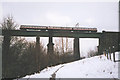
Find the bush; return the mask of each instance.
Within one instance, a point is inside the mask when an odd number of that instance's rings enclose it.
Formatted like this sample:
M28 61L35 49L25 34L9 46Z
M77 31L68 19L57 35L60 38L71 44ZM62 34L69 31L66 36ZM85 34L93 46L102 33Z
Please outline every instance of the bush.
M88 54L88 58L89 57L97 56L98 55L98 51L96 50L89 50Z

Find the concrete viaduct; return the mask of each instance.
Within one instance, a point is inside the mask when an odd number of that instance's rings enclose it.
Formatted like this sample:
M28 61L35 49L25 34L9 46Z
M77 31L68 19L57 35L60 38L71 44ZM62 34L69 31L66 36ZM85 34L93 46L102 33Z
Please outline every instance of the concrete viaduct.
M81 59L80 58L79 43L79 38L98 38L99 40L98 53L101 54L105 51L105 52L109 53L107 52L111 53L116 51L120 51L120 36L119 38L120 32L104 32L106 31L100 32L88 33L74 32L70 32L54 31L55 30L47 31L33 31L17 30L2 30L2 34L1 35L5 37L10 36L16 36L31 37L36 37L36 47L37 45L39 46L40 37L49 37L49 42L47 46L48 48L48 54L52 54L54 52L54 48L53 37L63 37L74 38L74 54L75 60Z

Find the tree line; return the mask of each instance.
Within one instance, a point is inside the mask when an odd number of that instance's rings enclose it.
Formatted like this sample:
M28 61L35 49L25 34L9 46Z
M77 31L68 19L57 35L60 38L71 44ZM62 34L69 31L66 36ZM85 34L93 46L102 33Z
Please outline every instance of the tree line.
M47 54L46 51L46 50L40 42L39 47L39 51L36 50L36 43L34 42L28 42L24 39L26 38L24 38L13 36L9 36L9 34L5 36L2 36L1 38L1 42L0 42L2 46L2 79L6 79L9 78L13 79L23 77L27 75L32 75L30 74L38 73L45 68L49 66L54 66L60 64L67 63L65 62L70 62L75 60L72 53L70 52L69 51L63 54L60 54L58 50L56 48L53 54ZM13 21L13 17L7 17L3 19L3 21L0 26L1 26L2 29L7 30L13 30L17 28L18 26L14 20ZM49 56L50 56L52 55L52 59L49 58Z

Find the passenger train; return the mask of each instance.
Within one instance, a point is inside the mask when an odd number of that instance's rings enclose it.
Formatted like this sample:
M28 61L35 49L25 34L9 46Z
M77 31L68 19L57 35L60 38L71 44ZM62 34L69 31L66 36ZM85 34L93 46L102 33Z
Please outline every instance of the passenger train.
M71 31L84 32L82 31L87 32L97 32L97 28L93 28L79 27L62 27L48 26L40 26L26 25L21 25L20 28L22 30L39 30L43 31L47 30L47 31L51 30L58 31Z

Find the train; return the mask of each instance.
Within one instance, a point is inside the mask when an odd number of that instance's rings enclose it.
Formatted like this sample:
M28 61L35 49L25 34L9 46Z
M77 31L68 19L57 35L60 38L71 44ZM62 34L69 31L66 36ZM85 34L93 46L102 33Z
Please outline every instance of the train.
M63 27L49 26L40 26L26 25L21 25L20 28L20 30L36 30L47 31L51 30L58 31L70 31L83 32L97 32L97 28L93 28L79 27Z

